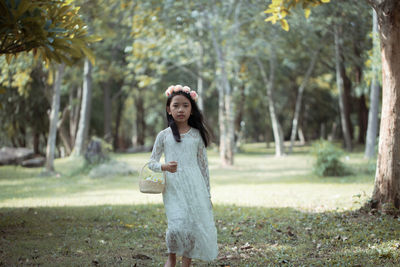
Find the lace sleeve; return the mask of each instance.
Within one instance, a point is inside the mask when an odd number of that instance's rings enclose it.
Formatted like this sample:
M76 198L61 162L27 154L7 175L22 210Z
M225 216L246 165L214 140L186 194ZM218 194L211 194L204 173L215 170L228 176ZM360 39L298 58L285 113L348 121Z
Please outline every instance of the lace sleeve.
M197 158L198 164L199 166L204 180L208 191L209 198L211 198L210 189L209 174L208 161L206 148L203 141L201 137L200 138L198 147Z
M161 167L162 164L159 162L163 152L164 148L164 136L163 132L160 132L157 136L155 142L153 146L152 152L148 166L152 171L157 172L162 172Z

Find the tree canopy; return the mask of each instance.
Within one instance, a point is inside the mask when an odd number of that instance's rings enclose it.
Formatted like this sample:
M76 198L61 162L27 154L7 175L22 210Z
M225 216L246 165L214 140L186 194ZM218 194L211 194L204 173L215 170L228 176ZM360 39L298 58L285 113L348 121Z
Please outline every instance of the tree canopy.
M44 61L49 62L54 61L59 63L63 62L69 65L73 64L74 60L86 56L94 63L94 56L91 50L89 49L88 44L99 39L89 34L87 26L79 14L79 7L75 7L72 0L65 1L45 0L38 1L20 0L2 0L0 3L0 54L6 54L7 62L10 62L13 57L17 57L20 52L26 52L33 51L36 57L41 56Z

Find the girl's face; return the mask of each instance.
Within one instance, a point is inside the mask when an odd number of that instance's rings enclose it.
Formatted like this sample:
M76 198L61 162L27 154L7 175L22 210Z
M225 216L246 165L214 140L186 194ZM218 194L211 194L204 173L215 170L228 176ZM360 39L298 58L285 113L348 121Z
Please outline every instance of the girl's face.
M168 106L167 108L167 112L173 117L176 122L184 122L188 120L191 114L191 104L189 100L185 96L181 95L177 95L172 98L169 108Z

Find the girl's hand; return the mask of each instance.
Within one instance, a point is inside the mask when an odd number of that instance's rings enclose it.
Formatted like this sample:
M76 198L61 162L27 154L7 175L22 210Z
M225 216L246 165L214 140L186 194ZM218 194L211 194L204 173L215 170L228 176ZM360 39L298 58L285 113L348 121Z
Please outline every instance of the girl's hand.
M175 161L171 161L171 162L166 163L168 164L163 164L162 166L162 170L165 171L172 172L170 173L175 173L177 170L177 164L179 164Z

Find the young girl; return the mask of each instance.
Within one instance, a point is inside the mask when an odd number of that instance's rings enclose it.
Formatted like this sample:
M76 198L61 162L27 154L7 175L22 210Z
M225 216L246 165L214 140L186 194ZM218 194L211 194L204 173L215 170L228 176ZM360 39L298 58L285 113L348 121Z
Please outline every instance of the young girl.
M165 267L176 266L176 255L182 256L182 266L190 266L192 258L210 261L216 258L218 253L216 228L214 222L210 192L208 164L206 147L209 143L209 133L205 126L202 114L196 105L197 93L186 86L177 85L168 87L165 93L167 97L166 112L169 127L163 130L157 135L150 160L149 168L157 172L165 171L166 177L166 186L163 196L163 200L168 222L168 228L166 232L166 241L169 255ZM159 162L163 151L165 155L165 165Z

